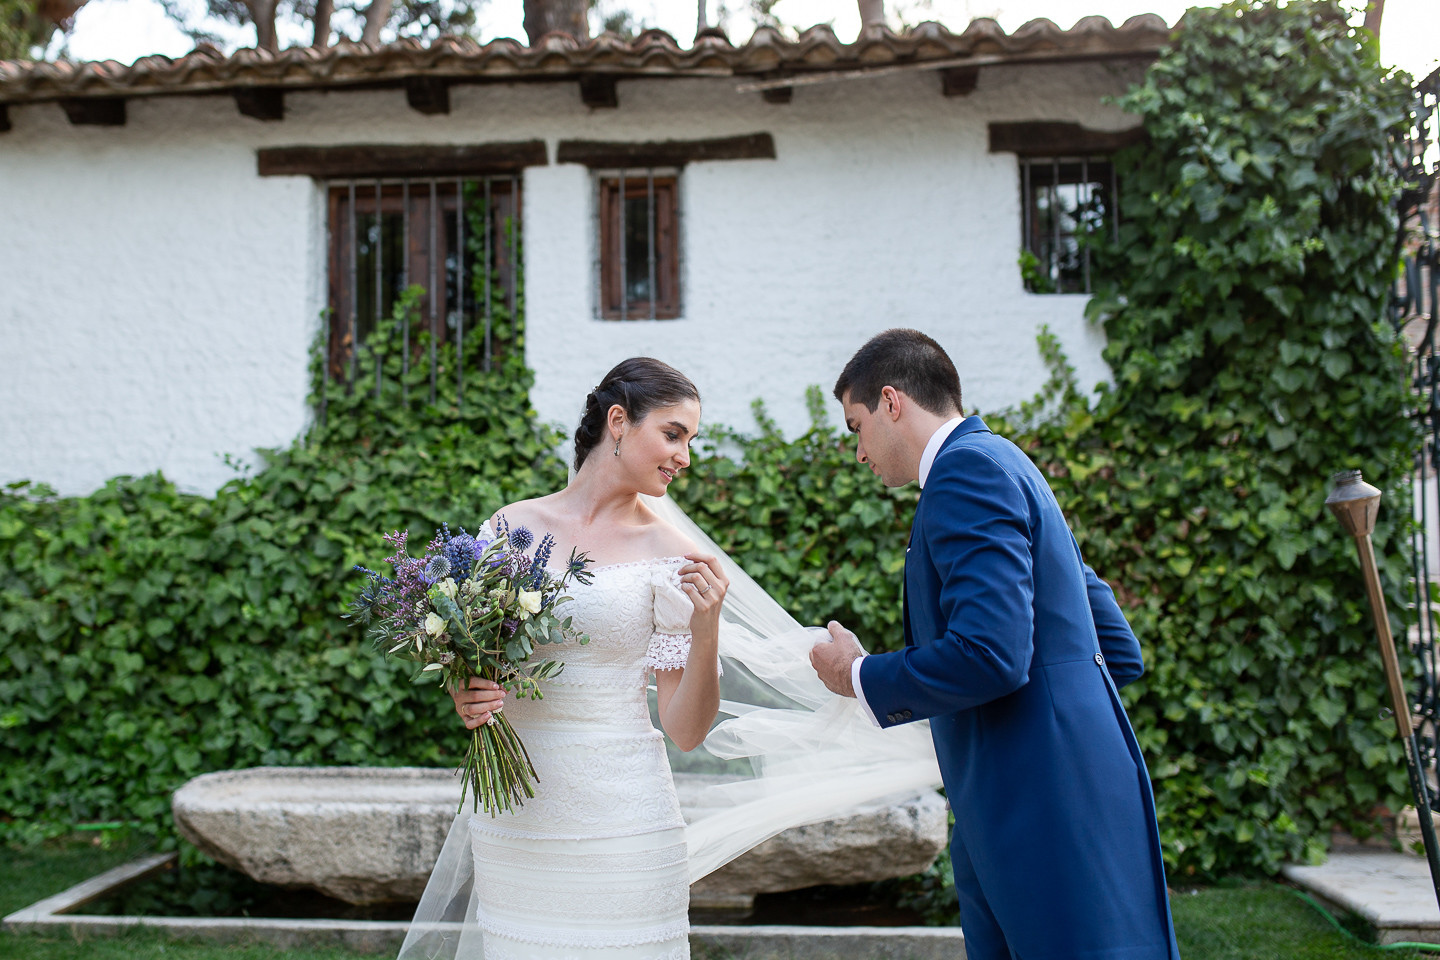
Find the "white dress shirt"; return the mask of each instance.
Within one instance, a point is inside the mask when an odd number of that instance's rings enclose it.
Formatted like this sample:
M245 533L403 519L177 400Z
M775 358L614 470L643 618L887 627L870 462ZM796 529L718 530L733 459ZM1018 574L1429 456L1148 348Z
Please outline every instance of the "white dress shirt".
M941 425L932 435L923 451L918 470L918 485L922 490L940 449L944 443L965 418L961 416L952 419ZM860 678L860 668L864 655L852 661L852 685L857 699L863 712L876 726L880 726L873 711L864 696Z

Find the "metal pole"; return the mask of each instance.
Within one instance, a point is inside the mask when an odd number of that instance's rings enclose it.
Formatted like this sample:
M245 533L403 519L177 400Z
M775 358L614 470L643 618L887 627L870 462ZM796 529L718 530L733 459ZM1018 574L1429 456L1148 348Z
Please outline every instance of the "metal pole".
M465 295L464 250L465 237L464 224L466 213L463 179L456 179L457 259L456 282L457 303L456 307L457 409L463 405L463 385L464 379L463 362L464 304Z
M1398 733L1404 746L1411 790L1414 797L1423 841L1438 905L1440 905L1440 849L1437 844L1427 787L1420 766L1420 752L1395 649L1371 538L1378 512L1381 491L1363 481L1360 470L1351 470L1334 474L1334 486L1326 502L1345 530L1355 538L1369 603L1371 608Z
M357 259L358 238L356 204L356 185L352 179L348 186L349 212L349 238L350 242L348 280L348 286L350 298L349 309L349 335L350 367L347 385L347 396L353 388L356 378L356 368L358 352L358 266Z
M647 265L648 269L649 317L652 321L656 319L656 300L657 296L656 283L655 217L654 168L647 170Z
M402 266L401 291L407 288L410 282L410 183L408 179L402 184ZM410 311L406 309L402 316L402 403L408 403L409 322Z
M492 295L491 284L492 262L492 241L494 230L494 216L492 206L491 179L487 176L484 181L484 213L483 218L484 240L484 322L485 326L484 355L484 369L487 373L491 371L492 349Z
M1022 194L1022 248L1037 257L1037 240L1035 234L1035 205L1033 201L1031 177L1031 164L1029 160L1020 159L1023 183ZM1040 292L1033 290L1029 292Z
M1085 198L1083 204L1083 208L1088 217L1092 209L1093 192L1088 169L1088 157L1084 157L1081 162L1082 166L1081 183ZM1080 250L1083 256L1084 290L1087 294L1091 292L1090 251L1088 243ZM1082 242L1088 238L1083 234L1084 228L1083 223L1077 216L1077 241ZM1077 201L1079 191L1077 189Z
M626 199L625 170L621 167L618 178L618 190L619 270L620 318L622 322L627 320L628 294L628 268L626 254Z
M381 181L377 178L375 182L375 237L374 241L375 273L374 307L375 321L375 330L377 333L382 319L383 261L383 247L384 237L382 188ZM377 346L372 346L372 355L375 365L375 399L380 400L382 387L382 363ZM376 337L374 343L378 344L379 337Z
M432 406L436 401L438 366L437 284L438 280L437 265L438 243L437 182L432 178L429 183L429 231L430 239L428 256L429 260L430 288L430 311L429 323L431 336L430 347L430 394L429 399Z
M510 320L512 327L512 343L518 343L520 327L517 314L518 310L519 258L520 225L519 218L520 214L519 183L518 177L512 176L510 180L510 196L511 214L509 218L509 282L508 297Z

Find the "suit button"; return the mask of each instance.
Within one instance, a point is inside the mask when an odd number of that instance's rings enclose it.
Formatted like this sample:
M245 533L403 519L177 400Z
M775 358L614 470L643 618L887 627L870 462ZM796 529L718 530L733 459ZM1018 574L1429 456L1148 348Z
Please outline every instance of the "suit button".
M1095 662L1099 665L1104 666L1104 659L1102 654L1096 653L1094 657Z
M896 716L893 712L887 715L887 721L891 723L897 722Z
M908 710L904 710L901 715L903 720L907 720L911 719L912 715L912 711Z

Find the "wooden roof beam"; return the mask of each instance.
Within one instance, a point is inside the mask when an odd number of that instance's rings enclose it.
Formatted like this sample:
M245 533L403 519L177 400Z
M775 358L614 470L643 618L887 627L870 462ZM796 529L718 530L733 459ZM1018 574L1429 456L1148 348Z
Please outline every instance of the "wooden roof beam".
M105 97L101 98L63 98L58 101L72 125L123 126L126 121L126 102L124 97Z
M451 82L449 78L432 76L410 76L404 80L407 102L411 108L425 115L440 115L449 114L450 110L449 88Z
M234 89L233 95L238 110L242 115L263 121L278 121L284 118L284 94L280 88L251 88Z
M1101 131L1083 127L1078 123L1066 121L1027 121L1023 122L993 122L988 125L990 153L1014 153L1021 157L1053 157L1099 155L1109 154L1130 145L1144 141L1146 135L1143 127L1138 126L1118 131Z
M592 74L579 77L579 85L582 102L587 106L593 108L618 108L617 78L612 75Z
M980 68L972 66L940 69L942 93L945 97L966 96L976 90Z
M768 132L733 137L695 140L675 140L650 142L562 140L558 145L556 163L580 163L591 168L633 168L680 167L692 162L747 159L776 159L773 137Z
M309 176L321 179L360 179L394 177L460 177L493 174L515 174L529 166L547 165L546 143L542 140L520 142L499 142L464 145L423 145L363 144L321 147L294 147L262 148L257 151L257 167L259 176Z

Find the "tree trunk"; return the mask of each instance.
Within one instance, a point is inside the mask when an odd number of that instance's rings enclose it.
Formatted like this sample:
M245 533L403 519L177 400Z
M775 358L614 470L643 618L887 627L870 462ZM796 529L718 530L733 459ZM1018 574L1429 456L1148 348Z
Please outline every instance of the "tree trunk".
M390 18L393 0L372 0L365 13L365 24L361 41L374 45L378 45L380 41L380 32Z
M278 53L278 38L275 25L277 0L244 0L256 28L256 48L272 53Z
M536 45L541 37L548 32L557 31L569 34L579 40L589 39L589 33L587 13L588 3L584 0L524 0L524 27L531 46Z
M312 48L325 49L330 45L330 23L333 11L333 0L317 0L313 26Z
M881 25L885 24L884 4L883 0L857 0L863 29L873 25Z
M1385 4L1385 0L1371 0L1366 10L1363 26L1375 36L1378 43Z

